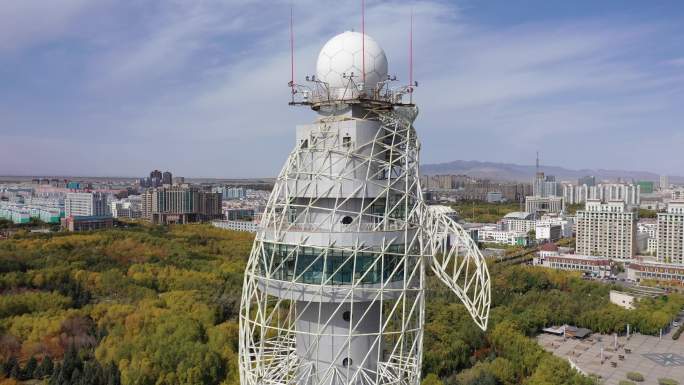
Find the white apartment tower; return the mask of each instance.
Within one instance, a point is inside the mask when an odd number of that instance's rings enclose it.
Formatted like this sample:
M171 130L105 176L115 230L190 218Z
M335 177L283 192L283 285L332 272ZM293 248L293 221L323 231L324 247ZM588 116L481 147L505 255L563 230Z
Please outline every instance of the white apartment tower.
M661 190L668 190L670 187L669 177L666 175L661 175L660 177L659 186Z
M110 215L109 208L107 202L107 198L104 193L94 192L85 192L81 193L67 193L65 200L65 217L78 216L106 216Z
M684 201L669 202L666 213L659 213L657 217L657 243L656 256L660 262L680 264L684 264Z
M599 256L623 260L632 258L636 252L636 221L635 212L627 211L624 201L611 201L605 204L598 200L588 200L585 209L576 213L576 253L580 255Z

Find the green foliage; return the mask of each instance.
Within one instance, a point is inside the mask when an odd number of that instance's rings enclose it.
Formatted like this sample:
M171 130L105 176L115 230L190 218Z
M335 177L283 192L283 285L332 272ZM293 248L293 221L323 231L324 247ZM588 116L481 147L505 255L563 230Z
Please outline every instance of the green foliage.
M668 378L659 378L658 380L658 384L661 385L679 385L679 382L676 380Z
M178 384L237 384L238 314L243 272L253 239L249 234L226 231L203 225L180 225L171 227L141 226L81 234L21 234L0 243L0 331L0 368L6 377L47 379L49 384L165 385ZM530 338L546 325L569 323L608 333L623 331L627 322L638 332L655 334L671 320L684 305L684 297L676 295L641 301L635 310L626 310L608 303L609 286L581 279L579 274L522 266L492 266L492 310L488 332L481 331L449 289L432 276L428 276L423 366L423 385L474 385L553 384L584 385L592 382L572 370L566 362L547 353ZM491 209L499 216L511 207L495 205Z
M421 385L444 385L440 378L436 375L434 373L430 373L422 380Z
M54 292L50 293L38 292L25 292L17 294L3 294L0 298L0 318L4 318L28 313L50 311L48 310L63 309L68 308L72 302L70 298Z
M657 218L657 211L653 210L644 209L640 208L638 211L638 214L639 218Z
M585 377L570 367L569 363L565 360L555 356L546 353L541 360L535 371L526 383L529 385L543 385L547 384L568 385L590 385L594 383L590 378Z
M635 385L637 384L632 381L626 380L623 380L619 381L618 385Z
M50 356L46 356L41 362L39 366L35 370L33 378L39 378L37 379L43 378L47 376L51 376L54 369L54 365L52 360Z
M6 376L14 374L17 378L47 378L49 384L59 385L66 384L235 384L239 383L237 367L237 317L243 272L253 239L251 234L220 230L207 225L183 225L174 227L141 226L88 233L20 234L0 243L0 288L4 293L0 300L0 363ZM24 352L45 352L32 359Z
M469 222L494 223L498 221L503 216L511 212L519 211L520 207L519 203L490 203L479 201L463 201L452 205L453 209L458 212L459 216L463 219Z
M644 380L644 378L642 374L638 372L628 372L626 375L627 379L637 382L643 382Z
M609 303L610 286L581 279L581 274L526 266L491 267L492 285L492 306L489 329L485 334L474 327L462 305L455 303L452 294L432 276L428 280L428 301L426 305L426 321L425 346L431 347L424 352L423 372L436 374L448 385L487 383L493 378L496 384L593 384L593 380L578 373L565 361L546 352L530 337L536 335L541 328L552 325L571 324L605 333L624 332L627 323L642 333L657 335L660 327L665 327L684 305L684 298L678 294L641 301L634 310L627 310Z
M575 215L577 211L579 211L583 210L585 205L582 203L579 203L575 204L568 204L565 206L565 210L566 214L571 215Z

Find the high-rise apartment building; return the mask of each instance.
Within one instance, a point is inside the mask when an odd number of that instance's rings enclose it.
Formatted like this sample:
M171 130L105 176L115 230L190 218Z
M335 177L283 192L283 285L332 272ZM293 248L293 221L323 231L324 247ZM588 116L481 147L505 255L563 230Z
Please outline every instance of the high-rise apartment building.
M539 197L555 197L560 196L560 183L556 181L555 176L547 175L545 176L543 172L537 172L533 185L533 195Z
M585 210L578 211L576 217L576 253L581 255L602 256L617 259L630 259L636 254L636 216L634 212L628 211L624 201L611 201L603 204L600 200L588 200L585 206Z
M600 184L590 189L590 199L598 199L604 202L618 201L623 201L625 204L633 206L640 204L641 187L637 184L613 183L608 184Z
M163 172L161 180L162 185L171 185L173 180L172 175L172 173L168 171L164 171L166 172Z
M584 203L590 200L599 200L603 202L618 201L623 201L625 204L633 206L639 205L641 201L641 186L637 184L611 183L599 184L594 186L584 185L580 185L564 184L562 188L562 195L566 204L573 204Z
M667 175L663 175L661 176L660 177L660 189L662 190L666 190L670 188L670 185L669 178Z
M86 192L82 193L67 193L65 200L65 217L88 216L109 216L109 208L107 204L107 198L105 194L94 192Z
M562 194L565 204L577 204L586 202L589 198L589 192L590 188L587 184L578 185L568 184L564 184L562 188Z
M174 186L172 187L164 187L152 189L147 191L142 194L142 211L144 217L156 224L185 223L204 221L222 218L222 203L221 194L207 191L203 191L194 187L186 187Z
M659 261L669 263L684 264L684 201L677 202L669 202L666 213L659 213L657 217L657 245L656 254Z
M148 178L141 178L139 181L139 185L144 188L151 188L160 187L164 185L170 185L174 184L172 173L168 171L161 172L160 170L152 170Z
M162 178L163 176L161 171L157 170L153 170L150 174L150 187L157 187L161 185Z

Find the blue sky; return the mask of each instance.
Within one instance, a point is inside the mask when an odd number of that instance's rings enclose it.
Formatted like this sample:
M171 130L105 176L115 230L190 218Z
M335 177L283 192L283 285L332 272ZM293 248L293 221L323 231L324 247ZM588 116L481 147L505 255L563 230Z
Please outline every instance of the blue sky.
M313 120L311 111L287 106L289 71L288 20L291 1L223 1L9 0L0 4L0 174L140 176L155 168L172 170L176 175L214 177L276 176L294 142L294 125ZM386 49L391 74L407 79L408 20L412 9L415 15L415 77L421 84L415 95L421 111L416 124L422 143L423 164L461 159L533 164L535 151L541 151L543 163L567 167L641 170L684 176L684 4L680 1L381 1L367 0L366 31ZM359 1L294 1L297 78L313 73L317 52L327 39L342 31L360 28Z

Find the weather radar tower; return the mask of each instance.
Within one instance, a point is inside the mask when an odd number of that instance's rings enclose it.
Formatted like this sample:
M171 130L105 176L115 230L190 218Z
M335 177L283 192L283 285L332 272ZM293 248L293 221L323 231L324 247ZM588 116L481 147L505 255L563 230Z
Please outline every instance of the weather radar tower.
M276 181L261 222L246 269L240 312L239 358L241 385L298 385L401 384L416 385L420 383L427 269L455 292L479 327L486 330L490 304L490 279L486 264L473 240L457 223L424 203L419 182L419 143L413 124L418 109L409 100L416 84L391 88L394 77L388 77L388 63L384 51L373 38L358 32L343 32L327 42L318 55L316 75L308 77L306 86L291 82L292 98L290 104L307 106L317 113L314 123L297 126L295 145Z

